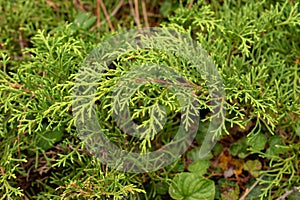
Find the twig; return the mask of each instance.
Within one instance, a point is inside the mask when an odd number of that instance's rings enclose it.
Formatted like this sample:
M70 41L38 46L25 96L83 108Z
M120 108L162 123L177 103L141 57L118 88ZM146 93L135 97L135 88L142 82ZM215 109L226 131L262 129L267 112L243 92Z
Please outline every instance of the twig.
M96 8L97 22L97 26L99 29L100 25L100 17L101 11L100 6L100 2L101 1L97 0L96 4Z
M136 15L133 5L132 0L129 0L129 4L131 12L131 13L134 18L135 23L139 26L139 22L136 16Z
M16 84L9 82L6 83L11 86L11 87L15 89L19 89L23 91L28 94L31 94L31 98L35 96L34 95L33 91L31 91L31 90L24 87L24 85L16 83Z
M115 15L122 6L124 4L124 0L121 0L114 10L113 11L110 16L111 17Z
M109 16L109 18L113 17L116 13L117 15L118 10L121 8L124 3L124 0L121 0L119 3ZM100 24L100 26L104 24L106 21L107 20L103 20Z
M149 27L148 16L146 9L145 1L143 0L142 1L142 9L145 22L145 26L148 27Z
M109 16L106 8L102 0L99 0L100 5L105 15L106 19L108 22L111 30L114 31L115 30L110 20L110 16Z
M2 176L4 176L5 175L4 168L2 167L0 167L0 171Z
M193 5L193 0L191 0L188 6L189 11Z
M134 0L134 5L135 3L134 7L135 5L135 14L137 22L137 26L141 27L140 26L140 22L139 11L138 7L139 9L138 4L138 0Z
M132 0L127 1L129 2L129 5L132 16L133 16L135 21L136 21L135 16L134 8L133 7Z
M50 0L46 0L46 4L53 8L53 9L57 9L60 5L61 4L56 4Z
M73 0L73 2L75 6L76 7L80 9L85 12L85 10L82 4L79 4L81 3L77 0Z
M259 183L260 179L262 179L264 175L261 175L257 181L248 189L246 189L245 193L243 195L239 200L245 200L245 199L250 192L255 188L258 183Z
M19 34L19 44L22 51L23 53L24 46L24 42L22 36L22 32L20 29Z
M163 16L161 14L157 14L149 12L147 14L148 17L155 17L160 18Z
M291 190L286 190L285 194L284 194L275 200L282 200L287 199L285 198L294 192L298 191L299 189L300 191L300 186L296 186L298 187L295 187Z

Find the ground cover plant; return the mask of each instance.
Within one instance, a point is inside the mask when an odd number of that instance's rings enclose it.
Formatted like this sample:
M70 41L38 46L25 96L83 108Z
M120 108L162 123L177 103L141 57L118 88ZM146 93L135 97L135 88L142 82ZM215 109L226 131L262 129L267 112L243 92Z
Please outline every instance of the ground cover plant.
M133 0L106 1L98 0L84 0L64 1L48 0L24 1L0 1L0 96L0 199L291 199L300 199L300 162L299 157L300 139L300 2L290 0L274 1L213 0L209 1ZM191 68L191 64L171 53L146 49L141 51L129 52L121 56L107 70L98 85L95 100L100 123L109 139L121 148L131 151L147 152L158 148L170 142L177 130L180 123L179 103L174 99L174 95L157 84L147 83L134 94L130 100L131 117L138 125L151 125L152 121L158 118L154 110L165 112L167 119L162 130L154 137L146 137L142 139L126 136L120 127L116 126L112 118L113 114L112 103L109 98L116 83L131 66L152 63L167 65L178 71L189 83L200 105L200 120L197 134L187 151L171 165L155 171L139 173L131 173L121 172L106 165L91 154L77 134L72 107L72 93L76 74L92 50L107 38L120 32L135 27L164 27L189 35L208 52L223 80L226 97L226 111L225 122L221 128L222 134L212 151L204 158L199 159L199 152L211 118L211 106L205 82ZM157 105L164 105L166 109L162 109Z

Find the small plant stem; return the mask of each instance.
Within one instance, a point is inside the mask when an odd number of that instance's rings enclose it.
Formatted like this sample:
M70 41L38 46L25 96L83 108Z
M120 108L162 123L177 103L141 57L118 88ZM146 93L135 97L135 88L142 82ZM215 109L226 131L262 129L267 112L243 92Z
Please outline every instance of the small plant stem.
M110 16L109 16L106 8L102 0L99 0L100 5L105 15L106 19L109 24L111 30L114 31L115 31L115 30L110 20Z
M137 22L137 26L140 27L140 23L139 12L138 0L134 0L135 14Z
M134 18L134 20L138 27L139 25L140 27L139 20L137 18L134 7L133 6L132 0L129 0L129 4L132 15Z
M143 0L142 3L142 7L143 15L145 23L145 26L148 27L149 27L148 17L146 16L149 14L147 14L145 1Z
M191 0L188 6L189 11L193 5L193 0Z
M260 179L262 179L264 175L261 175L257 181L248 189L246 189L245 193L243 195L239 200L245 200L245 199L250 192L255 188L258 183L259 183Z
M277 200L285 200L287 196L288 196L294 192L298 191L299 189L300 191L300 186L296 187L295 187L291 190L286 190L286 191L283 195L276 199Z
M118 4L109 16L109 18L110 18L117 14L117 13L124 3L124 0L120 0L120 2ZM102 20L102 23L101 21L100 26L106 23L106 20Z
M75 6L76 7L85 12L85 10L82 4L77 0L73 0L73 2Z
M97 26L99 29L100 25L100 17L101 11L100 4L100 0L97 0L96 4L96 8L97 22Z

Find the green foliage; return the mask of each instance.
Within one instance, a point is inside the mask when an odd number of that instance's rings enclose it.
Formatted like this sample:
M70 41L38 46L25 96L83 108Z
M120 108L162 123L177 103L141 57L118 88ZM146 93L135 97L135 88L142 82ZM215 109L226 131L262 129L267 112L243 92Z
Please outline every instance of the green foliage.
M239 187L237 183L230 181L227 180L223 181L219 181L220 189L222 191L220 200L221 199L224 200L230 199L237 200L239 196Z
M77 135L72 114L72 90L74 86L74 78L87 55L97 44L116 32L133 26L129 2L125 1L126 6L110 19L116 30L112 32L103 12L100 13L101 24L97 22L96 1L57 1L9 1L0 0L0 59L0 153L0 199L139 199L214 199L237 199L245 193L245 188L250 188L257 180L260 184L250 191L246 199L276 199L299 185L300 179L299 164L300 132L300 4L295 1L276 1L265 0L258 2L253 0L197 1L190 5L190 1L163 1L145 2L151 12L158 11L164 18L149 17L150 22L189 34L211 55L223 79L226 92L226 127L222 127L223 134L220 141L206 158L199 160L199 150L207 130L211 106L205 82L196 75L189 62L168 52L149 50L129 51L118 58L106 72L97 88L97 110L101 124L110 140L125 150L146 152L154 150L170 142L180 123L179 112L180 105L174 94L158 84L146 83L130 98L130 110L132 118L140 127L151 127L141 140L124 135L112 120L113 104L110 99L115 85L123 75L135 66L152 63L163 64L174 68L195 87L191 90L197 94L202 119L196 137L188 152L171 165L154 172L139 174L124 173L108 168L91 155ZM114 1L104 1L107 10L110 14L117 5ZM169 116L164 124L155 124L159 116ZM287 199L299 199L299 192L295 191ZM156 125L162 126L162 131L154 137Z
M200 175L207 173L207 170L210 164L211 163L207 160L198 160L200 161L193 162L193 163L189 165L188 169L191 173L192 172L196 173Z
M260 171L262 167L262 163L261 165L260 161L256 160L248 160L245 164L244 169L248 171L249 173L255 177L258 177L259 175L259 169Z
M192 173L180 173L179 175L175 176L175 177L169 188L169 192L172 198L178 200L197 200L202 199L213 200L214 198L214 193L215 189L214 186L214 182Z

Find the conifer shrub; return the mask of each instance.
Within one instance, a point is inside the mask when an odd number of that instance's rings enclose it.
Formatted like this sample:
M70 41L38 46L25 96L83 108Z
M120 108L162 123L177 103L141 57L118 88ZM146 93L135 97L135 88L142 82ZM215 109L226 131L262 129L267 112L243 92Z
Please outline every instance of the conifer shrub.
M193 69L192 64L173 53L147 49L127 52L114 61L103 74L95 92L94 102L99 121L106 135L115 145L129 152L149 152L168 144L173 138L181 122L180 104L174 95L156 82L146 83L133 94L129 101L130 118L137 124L146 127L154 121L159 121L160 113L168 117L156 136L149 135L141 139L126 135L113 119L113 102L111 98L116 84L134 67L154 63L171 67L177 71L189 83L189 87L199 105L200 120L194 140L185 153L167 166L153 171L138 173L131 173L117 170L96 158L82 138L78 135L74 113L74 90L78 73L93 51L111 37L134 27L134 17L131 13L132 1L123 1L122 7L108 22L104 13L100 12L100 18L104 23L99 23L98 15L99 1L86 0L78 2L42 1L0 1L0 9L3 14L0 18L0 96L0 153L0 199L240 199L300 199L300 170L299 165L300 131L300 7L298 1L236 1L230 0L194 1L141 1L153 15L148 18L150 26L157 26L179 32L191 37L195 41L208 53L222 79L226 98L224 122L220 125L218 141L210 153L203 158L198 157L213 116L211 98L205 80ZM118 2L107 1L103 4L109 14L118 6ZM146 19L141 18L141 24L145 25ZM184 48L183 43L177 48ZM140 6L140 14L144 12Z

